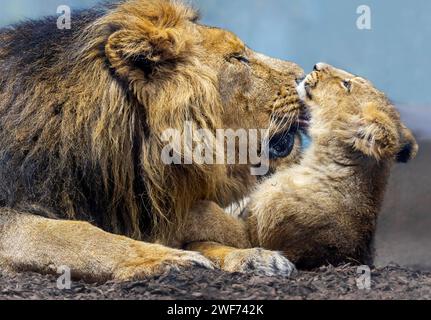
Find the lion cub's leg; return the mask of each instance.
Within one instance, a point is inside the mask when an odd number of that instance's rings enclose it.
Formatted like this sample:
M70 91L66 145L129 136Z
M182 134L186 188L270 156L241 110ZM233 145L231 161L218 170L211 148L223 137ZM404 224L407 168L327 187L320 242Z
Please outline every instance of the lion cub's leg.
M266 250L258 248L252 248L249 237L249 231L245 221L229 215L221 208L217 204L210 202L200 202L191 213L184 234L183 243L187 243L186 249L198 252L205 256L221 269L228 272L236 272L261 274L269 276L278 275L283 275L290 276L295 270L295 266L278 252Z
M250 248L251 244L249 239L249 235L247 227L244 221L228 214L219 206L216 203L208 201L201 201L196 204L194 208L190 213L179 238L181 243L184 244L203 241L214 242L237 248Z
M12 271L21 271L28 270L45 273L54 273L60 265L69 267L73 277L90 281L121 280L128 280L141 278L154 275L163 272L168 269L195 266L202 266L208 268L213 268L211 262L197 253L172 249L164 246L136 241L125 237L104 232L88 223L70 221L52 220L3 208L0 212L0 267Z

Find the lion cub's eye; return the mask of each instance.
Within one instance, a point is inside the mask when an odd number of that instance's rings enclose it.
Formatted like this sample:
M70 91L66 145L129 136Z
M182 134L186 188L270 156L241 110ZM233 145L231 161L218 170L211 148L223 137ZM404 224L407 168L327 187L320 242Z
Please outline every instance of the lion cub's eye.
M352 87L352 82L349 80L344 80L342 83L345 89L350 92Z

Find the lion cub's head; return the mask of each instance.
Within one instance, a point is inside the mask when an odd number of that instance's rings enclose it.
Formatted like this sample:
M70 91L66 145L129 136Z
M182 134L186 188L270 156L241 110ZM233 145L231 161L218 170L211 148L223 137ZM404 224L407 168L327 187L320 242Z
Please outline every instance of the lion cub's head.
M315 66L313 71L304 79L298 87L298 91L302 99L310 108L312 115L311 135L315 135L317 139L326 134L342 140L352 146L355 150L378 160L394 159L400 162L407 162L416 156L418 150L418 146L412 133L401 121L399 113L383 93L377 90L369 81L324 63L320 63Z

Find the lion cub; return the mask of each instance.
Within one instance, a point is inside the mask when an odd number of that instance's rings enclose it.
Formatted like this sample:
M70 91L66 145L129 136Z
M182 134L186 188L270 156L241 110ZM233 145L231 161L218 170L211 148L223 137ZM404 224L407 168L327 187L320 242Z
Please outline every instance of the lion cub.
M259 185L250 195L243 219L236 219L216 210L209 204L204 204L196 212L195 219L189 227L189 249L199 251L215 262L228 260L229 255L246 252L232 248L251 248L256 247L279 251L299 268L311 268L329 263L336 265L347 262L362 264L371 264L373 259L372 242L391 166L395 161L406 162L416 155L418 146L411 132L402 123L398 112L385 96L366 80L320 62L298 87L298 92L310 111L311 118L308 133L312 141L311 146L306 150L300 163L279 171ZM268 259L260 261L262 265L275 265L274 270L280 270L274 257L267 253ZM192 242L197 241L214 241L218 243Z
M338 264L349 261L364 264L372 263L372 241L391 166L395 161L406 162L415 156L418 150L418 146L412 134L401 121L399 114L389 100L368 81L320 62L298 87L298 91L304 102L308 105L311 115L309 134L312 140L310 148L306 151L300 164L281 171L260 185L250 198L247 219L252 245L280 251L300 268L310 268L327 263Z

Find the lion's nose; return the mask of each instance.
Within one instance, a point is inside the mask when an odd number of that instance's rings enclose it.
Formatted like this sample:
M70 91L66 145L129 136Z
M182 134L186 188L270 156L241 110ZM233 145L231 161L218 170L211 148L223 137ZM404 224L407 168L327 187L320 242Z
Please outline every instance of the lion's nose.
M325 63L319 62L321 63L317 63L314 67L314 71L321 71L329 67L329 65Z
M303 74L302 75L296 78L295 80L298 85L307 77L305 76L307 75Z
M285 70L286 74L287 75L291 76L294 80L303 76L304 75L304 71L300 66L296 64L291 62L287 62L285 66Z

